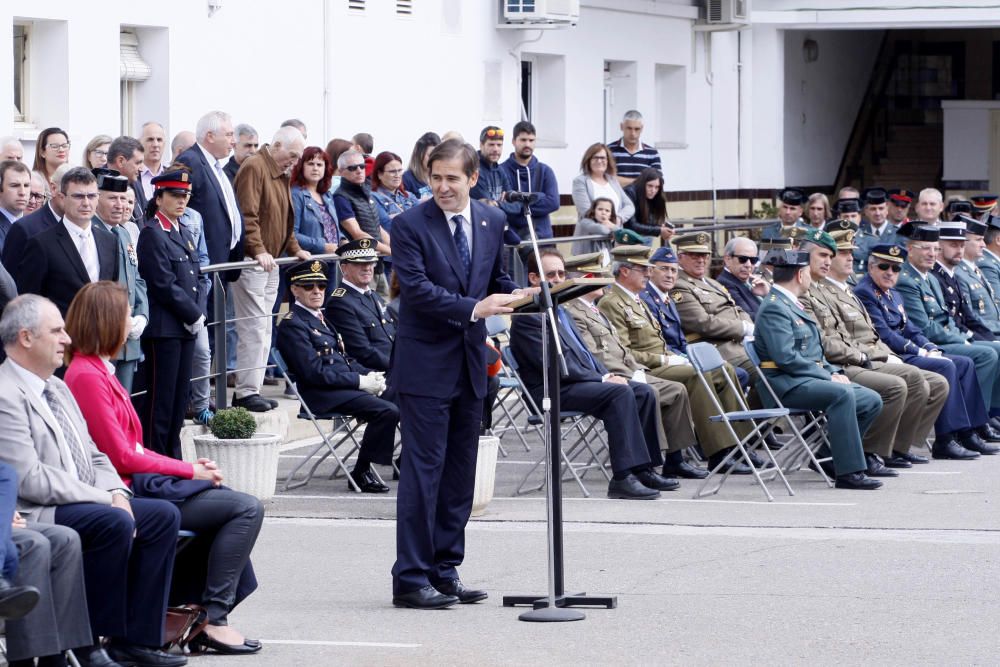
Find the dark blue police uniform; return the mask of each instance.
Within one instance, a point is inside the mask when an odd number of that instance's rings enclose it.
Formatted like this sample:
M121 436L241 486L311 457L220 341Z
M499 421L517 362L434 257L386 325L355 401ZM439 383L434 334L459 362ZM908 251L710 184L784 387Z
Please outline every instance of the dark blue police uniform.
M341 280L341 286L331 293L325 309L326 318L334 325L341 336L348 354L366 367L377 371L389 371L392 348L396 333L396 320L380 295L368 288L364 293Z

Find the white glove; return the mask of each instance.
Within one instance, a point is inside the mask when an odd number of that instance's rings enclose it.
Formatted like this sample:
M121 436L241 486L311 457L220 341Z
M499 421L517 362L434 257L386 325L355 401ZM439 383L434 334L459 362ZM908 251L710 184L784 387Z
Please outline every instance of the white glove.
M688 359L681 355L674 354L667 357L667 367L676 366L687 366L691 365Z
M373 372L363 375L359 375L359 389L373 395L377 395L385 389L384 373Z
M205 320L205 316L201 315L197 321L191 324L184 324L184 326L192 335L197 335L204 326Z
M886 361L887 364L903 364L902 360L898 357L890 353Z
M920 348L918 351L918 356L923 357L925 357L929 355L929 351L928 350L924 348Z
M753 323L744 321L742 322L743 328L743 333L744 337L753 336L755 328Z
M147 319L141 315L138 315L131 317L131 327L128 336L129 339L134 340L139 339L148 323Z
M642 369L638 369L632 374L631 380L643 384L647 384L647 381L645 371Z

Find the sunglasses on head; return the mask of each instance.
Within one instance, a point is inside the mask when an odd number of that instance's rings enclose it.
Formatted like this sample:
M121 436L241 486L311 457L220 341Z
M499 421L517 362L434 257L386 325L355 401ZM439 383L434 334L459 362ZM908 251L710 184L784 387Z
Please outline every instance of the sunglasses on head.
M366 164L362 163L360 164L348 165L344 167L347 171L352 171L363 170Z
M884 271L890 271L890 270L894 273L899 273L901 270L901 265L894 263L880 263L876 265L879 270Z
M500 138L504 138L504 130L497 128L490 128L485 131L485 137L489 139Z
M325 291L327 287L327 283L301 283L297 285L302 289L306 291L312 291L316 290Z
M734 258L737 259L740 264L746 263L755 264L759 261L759 257L755 256L735 255L730 255Z

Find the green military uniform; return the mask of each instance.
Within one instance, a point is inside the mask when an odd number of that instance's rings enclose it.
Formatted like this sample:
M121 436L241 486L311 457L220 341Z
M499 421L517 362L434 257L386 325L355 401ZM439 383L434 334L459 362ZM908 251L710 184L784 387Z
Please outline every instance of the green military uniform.
M594 305L579 297L564 305L564 309L573 318L581 338L586 346L601 363L612 373L631 378L637 370L649 370L637 361L623 344L614 328ZM657 391L660 407L660 415L666 439L660 447L668 452L680 451L697 443L697 439L693 428L691 406L685 385L679 382L658 377L647 373L646 382Z
M868 470L860 439L881 410L881 401L876 393L857 384L842 384L831 381L832 374L841 370L831 365L824 359L818 323L801 306L776 287L765 298L757 317L758 325L754 343L764 373L779 399L787 407L824 410L828 421L828 438L837 476Z
M719 413L692 366L685 359L683 364L668 365L671 358L676 359L682 356L673 354L668 348L660 333L659 325L644 302L635 295L630 294L616 283L599 302L599 308L627 347L636 361L650 369L649 373L657 377L682 383L686 386L690 401L696 429L704 454L709 457L725 448L732 447L736 444L723 424L710 422L709 418ZM738 399L729 390L725 377L717 371L710 376L716 396L725 411L740 410ZM738 386L734 369L726 367L734 386ZM737 428L738 435L743 436L742 426Z
M978 266L968 260L963 260L955 269L954 273L959 283L962 295L969 303L981 322L995 335L1000 335L1000 303L994 290Z
M715 345L724 359L753 374L753 366L743 348L743 338L754 331L754 321L749 315L739 308L725 287L717 281L708 277L697 279L680 270L670 296L675 303L688 342L708 342ZM709 253L708 234L703 232L682 236L675 241L678 252Z

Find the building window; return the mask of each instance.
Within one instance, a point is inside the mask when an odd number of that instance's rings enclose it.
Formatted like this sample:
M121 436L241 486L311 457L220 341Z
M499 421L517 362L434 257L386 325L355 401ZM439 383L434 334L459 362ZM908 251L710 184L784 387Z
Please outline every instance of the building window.
M566 147L566 88L565 57L560 55L542 54L522 54L522 101L525 105L525 114L537 128L538 145L552 147ZM524 63L529 64L529 75L525 76Z
M130 28L123 28L120 33L120 70L121 134L126 135L133 135L136 121L135 115L136 109L136 91L137 85L149 79L152 74L152 69L143 59L139 51L139 41L136 32Z
M28 83L29 79L28 64L28 48L29 26L16 23L13 27L13 66L14 122L28 122Z
M520 90L522 110L522 117L528 121L532 121L532 97L531 93L532 89L532 61L521 61L521 90Z
M653 134L656 138L656 148L683 148L687 146L686 131L686 94L687 74L684 66L657 64L655 68L655 88L656 100L655 125Z

